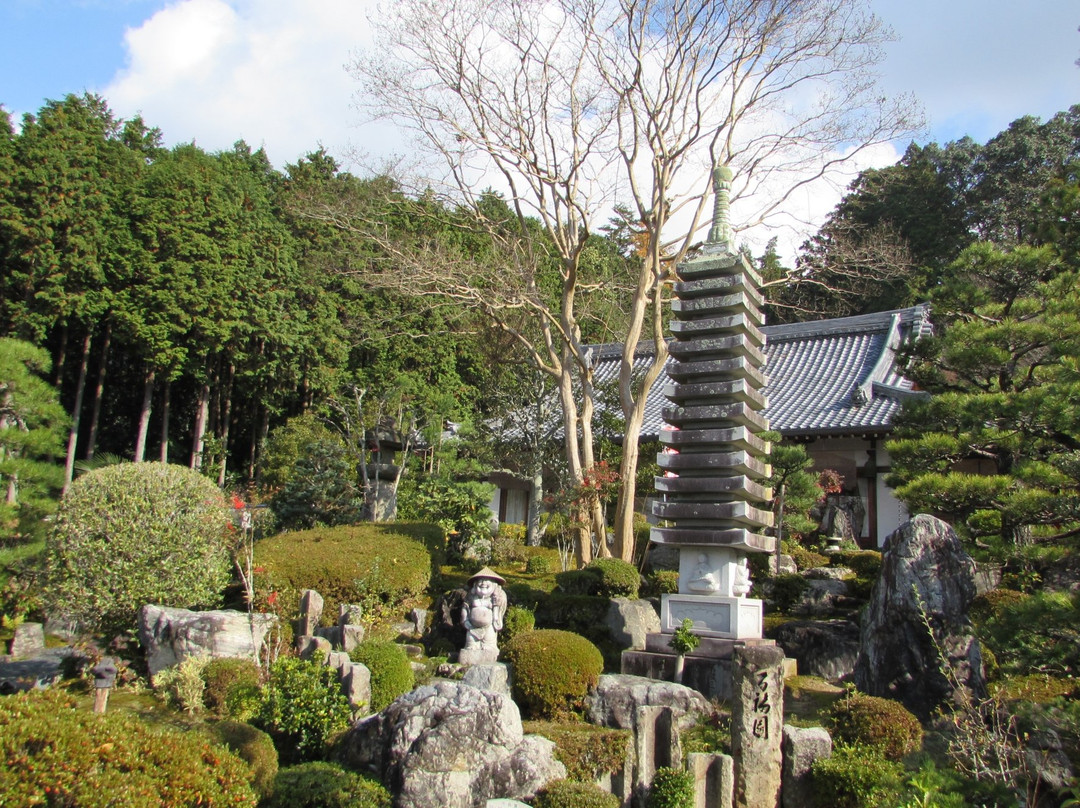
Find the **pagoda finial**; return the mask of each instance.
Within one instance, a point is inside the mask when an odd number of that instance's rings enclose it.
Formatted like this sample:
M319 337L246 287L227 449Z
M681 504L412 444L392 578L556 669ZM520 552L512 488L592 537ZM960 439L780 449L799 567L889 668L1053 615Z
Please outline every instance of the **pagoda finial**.
M731 249L734 241L734 234L729 222L729 193L733 176L732 172L727 165L718 165L713 170L714 207L713 222L706 242L712 244L723 245Z

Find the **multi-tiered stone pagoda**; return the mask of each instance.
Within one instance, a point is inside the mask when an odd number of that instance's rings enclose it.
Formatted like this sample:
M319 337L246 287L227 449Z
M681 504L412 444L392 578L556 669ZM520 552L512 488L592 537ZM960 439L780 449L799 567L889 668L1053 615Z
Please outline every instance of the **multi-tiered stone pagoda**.
M746 597L750 589L747 554L773 552L776 540L762 531L772 525L771 490L763 482L770 476L769 443L758 436L768 428L763 390L765 386L760 279L745 257L735 251L727 213L731 171L722 166L714 171L715 209L712 230L700 254L678 266L674 290L670 377L674 382L663 391L672 404L663 411L670 428L660 432L664 450L658 459L664 476L655 479L660 498L652 512L666 525L653 528L650 541L679 549L679 592L662 597L662 632L671 633L689 617L696 635L733 640L758 639L762 636L762 601Z

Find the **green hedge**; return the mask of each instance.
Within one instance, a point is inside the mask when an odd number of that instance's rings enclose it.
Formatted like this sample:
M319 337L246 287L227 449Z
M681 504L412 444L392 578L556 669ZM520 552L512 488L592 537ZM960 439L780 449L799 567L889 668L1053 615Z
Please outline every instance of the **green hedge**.
M359 774L330 762L310 762L280 770L276 779L272 798L262 804L262 808L391 808L391 796L382 785Z
M831 733L838 742L850 745L858 745L879 750L887 758L896 760L921 748L923 735L922 727L917 718L898 701L857 693L853 693L833 704L829 718Z
M525 715L535 718L559 719L582 712L587 692L596 685L603 668L603 657L597 647L580 635L558 630L540 629L519 635L504 648L504 655L513 668L513 696Z
M352 661L364 664L371 672L371 702L368 708L373 712L379 712L401 695L412 690L415 684L415 675L403 647L392 642L371 640L360 643L350 654Z
M285 533L258 542L255 547L255 565L264 571L256 578L260 590L269 589L277 594L277 604L289 614L296 612L303 589L315 589L325 598L325 619L335 619L341 603L363 604L368 612L393 607L425 593L432 575L433 559L442 543L442 530L436 525L399 523L390 525L363 524Z
M540 735L554 742L556 746L555 756L567 769L567 779L579 782L592 782L607 774L615 774L621 770L626 759L630 738L630 730L607 728L579 721L556 722L526 721L523 726L525 733Z
M601 558L595 560L580 570L572 570L560 573L555 576L556 583L561 591L570 595L587 595L608 598L618 597L637 598L641 578L636 568L628 562L614 558Z
M249 724L239 721L226 720L206 724L208 731L215 742L224 745L246 763L252 770L251 785L260 799L266 797L272 792L278 769L278 755L272 739L268 734Z
M62 692L51 690L0 696L0 804L15 806L49 805L94 808L122 805L126 808L159 808L163 806L256 806L256 798L249 781L253 775L250 767L225 748L210 742L204 734L151 727L131 715L115 712L100 716Z
M830 757L820 759L814 762L811 769L814 794L818 804L832 808L879 808L897 803L903 783L904 768L901 763L884 759L880 751L866 747L838 744Z
M535 808L619 808L620 802L616 796L604 791L596 785L566 780L557 780L548 784L536 794L532 803Z

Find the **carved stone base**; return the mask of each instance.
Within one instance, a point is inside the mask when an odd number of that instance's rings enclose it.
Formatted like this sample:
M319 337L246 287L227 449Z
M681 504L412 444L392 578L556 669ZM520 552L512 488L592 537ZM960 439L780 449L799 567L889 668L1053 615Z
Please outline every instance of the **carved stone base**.
M497 648L489 649L474 648L459 650L458 659L459 664L467 665L486 664L497 662L499 652Z
M681 626L684 619L688 618L693 622L692 632L703 637L711 637L736 640L747 639L760 639L763 635L763 603L760 599L690 595L686 594L670 594L662 596L661 613L661 632L671 633Z
M708 698L729 699L732 694L732 656L735 648L740 646L775 645L774 640L764 639L738 641L727 639L703 638L697 649L684 657L684 670L682 683L700 692ZM671 634L648 634L646 640L646 650L628 650L621 654L621 672L663 681L673 681L677 657L668 644L671 638Z

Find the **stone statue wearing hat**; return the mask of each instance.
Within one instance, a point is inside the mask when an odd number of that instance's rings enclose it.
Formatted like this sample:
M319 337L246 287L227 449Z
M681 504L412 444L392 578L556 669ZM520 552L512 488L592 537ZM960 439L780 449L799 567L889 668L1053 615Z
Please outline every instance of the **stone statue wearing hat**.
M462 607L462 621L466 631L465 644L459 655L459 662L466 664L476 664L496 661L498 656L497 633L502 629L507 603L506 594L501 586L506 580L490 569L485 567L468 580L469 590Z

